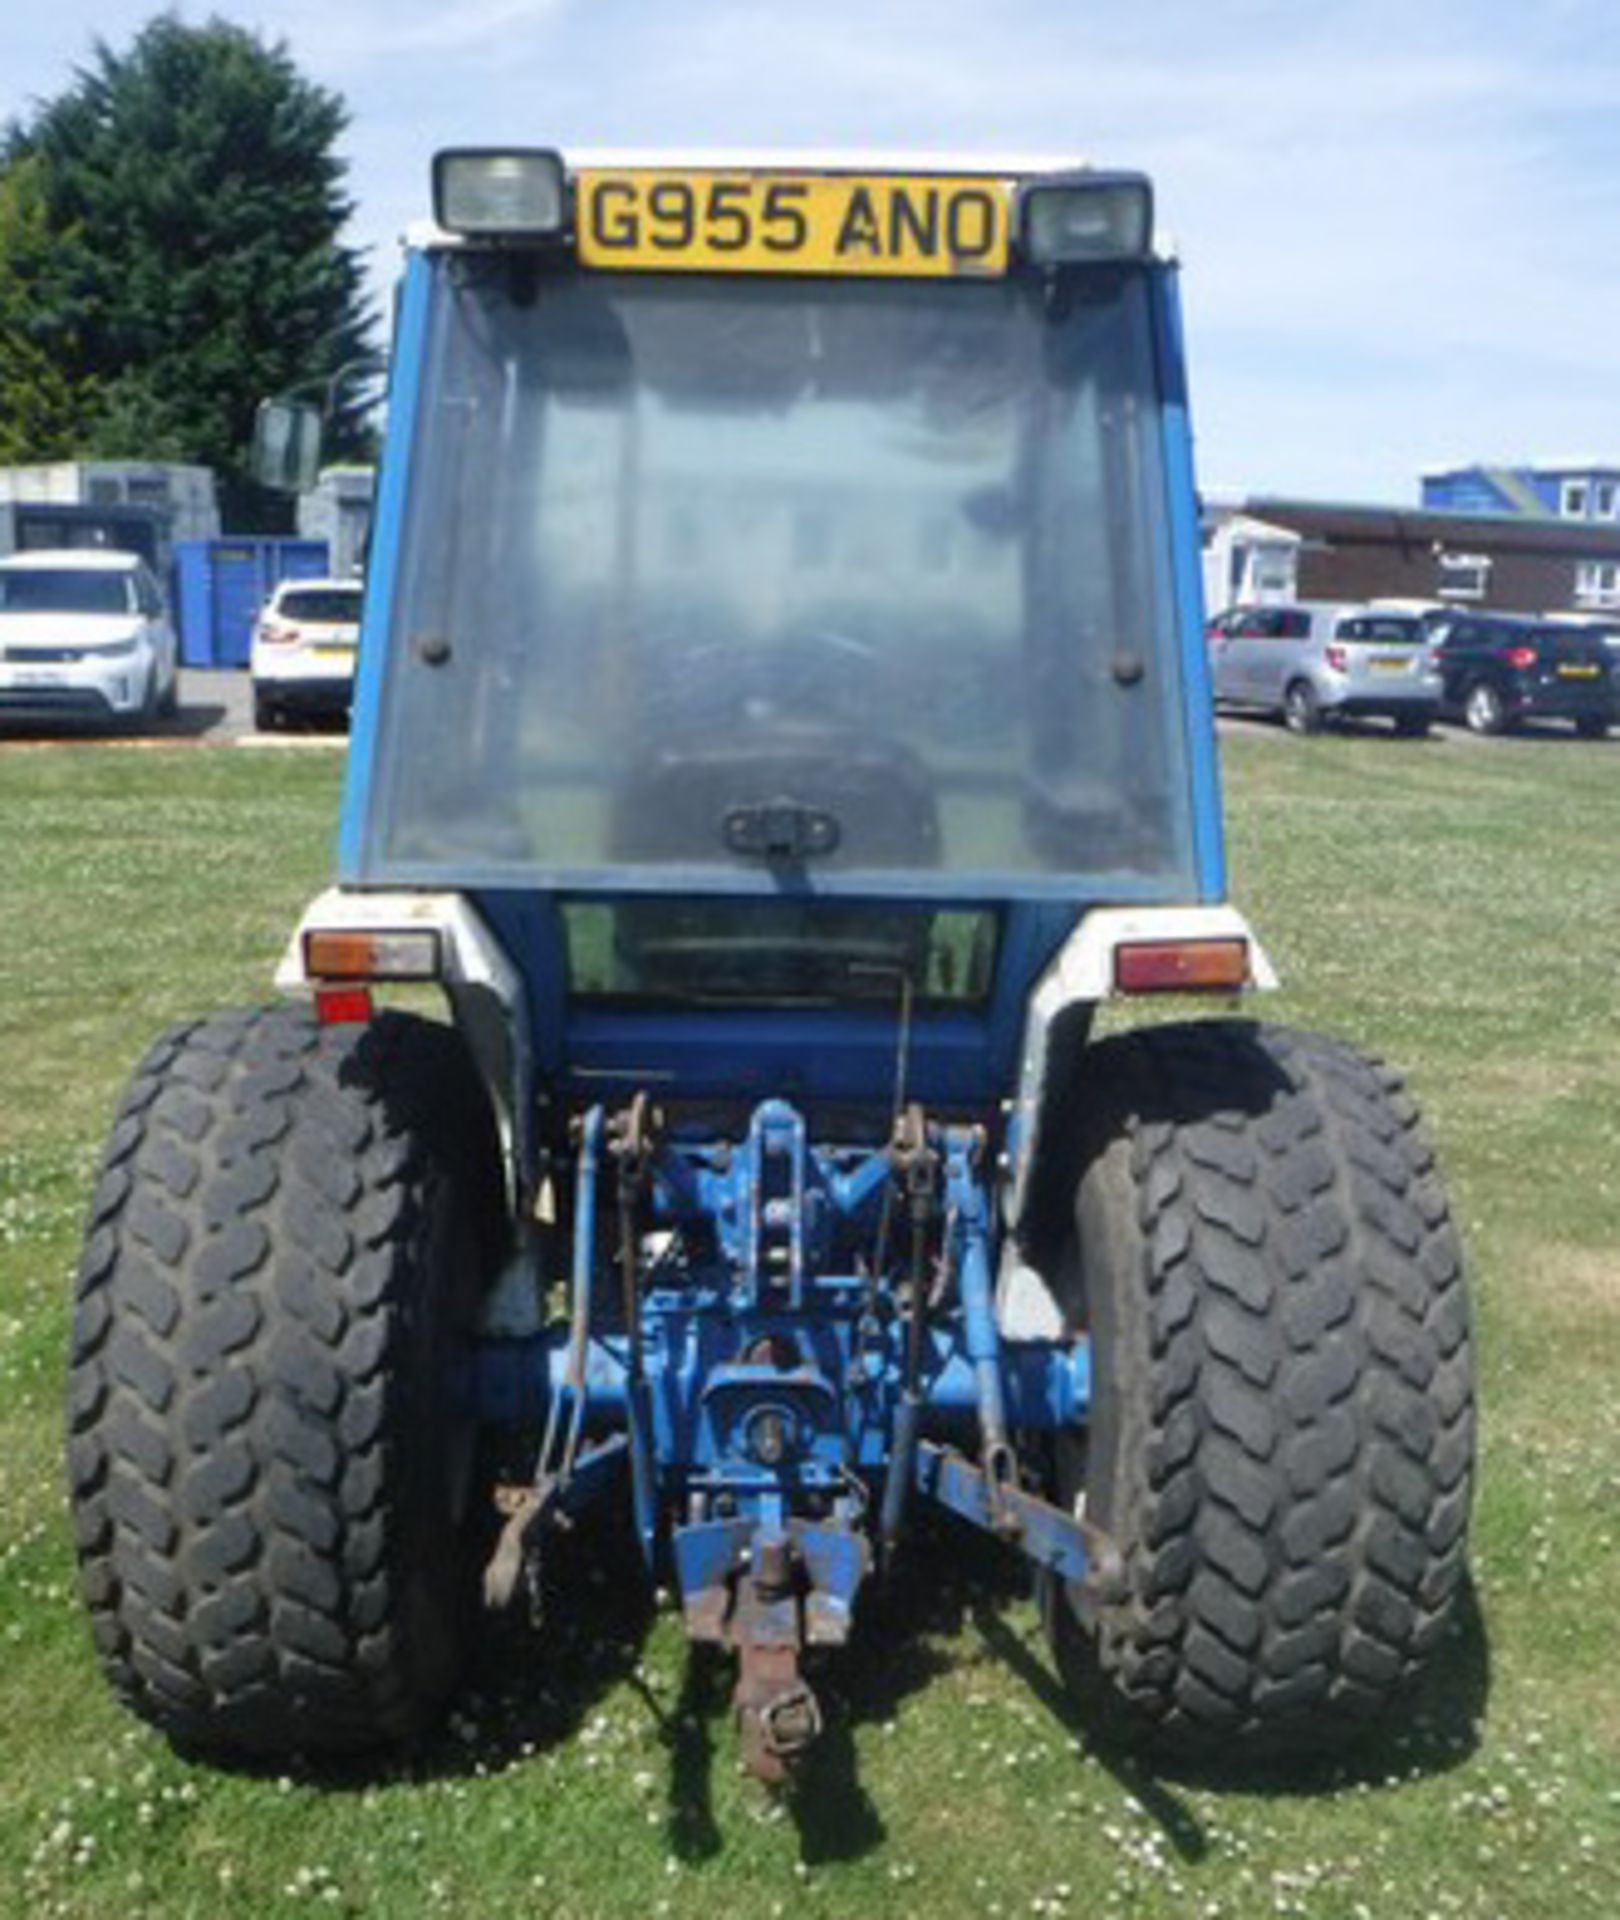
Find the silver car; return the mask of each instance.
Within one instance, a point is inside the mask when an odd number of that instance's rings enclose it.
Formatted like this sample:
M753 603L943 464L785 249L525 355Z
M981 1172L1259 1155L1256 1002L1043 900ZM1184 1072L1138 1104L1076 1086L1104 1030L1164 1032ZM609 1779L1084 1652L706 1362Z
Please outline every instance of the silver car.
M1441 683L1422 618L1412 613L1340 606L1295 605L1235 609L1209 623L1214 697L1221 703L1280 713L1292 731L1315 734L1329 718L1372 715L1388 717L1401 735L1423 736L1437 714Z

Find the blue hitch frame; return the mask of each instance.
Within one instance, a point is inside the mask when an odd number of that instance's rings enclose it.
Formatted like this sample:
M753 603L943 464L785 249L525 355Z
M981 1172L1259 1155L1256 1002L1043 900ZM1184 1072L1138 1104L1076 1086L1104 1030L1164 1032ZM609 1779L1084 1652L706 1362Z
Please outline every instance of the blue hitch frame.
M992 1283L996 1245L982 1128L932 1125L912 1108L887 1148L812 1144L804 1116L782 1099L757 1105L741 1143L667 1135L642 1095L611 1118L596 1104L577 1123L568 1314L531 1338L482 1341L469 1360L462 1398L481 1421L541 1430L533 1483L507 1499L507 1524L485 1578L491 1604L509 1600L523 1576L538 1595L540 1555L557 1522L623 1493L625 1480L650 1576L674 1582L689 1638L729 1646L739 1654L738 1709L750 1765L767 1779L781 1779L820 1728L819 1707L797 1671L800 1651L844 1643L879 1540L894 1545L918 1497L999 1538L1066 1584L1087 1580L1099 1545L1084 1524L1022 1486L1014 1440L1083 1423L1091 1405L1088 1342L1003 1340L997 1326ZM612 1166L618 1200L620 1299L598 1282L600 1186Z

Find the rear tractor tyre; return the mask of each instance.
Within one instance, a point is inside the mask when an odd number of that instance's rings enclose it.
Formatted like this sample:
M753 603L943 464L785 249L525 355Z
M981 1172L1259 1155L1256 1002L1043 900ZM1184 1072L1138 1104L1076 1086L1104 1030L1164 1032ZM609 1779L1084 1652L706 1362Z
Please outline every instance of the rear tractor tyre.
M1307 681L1299 680L1290 684L1284 695L1284 721L1289 730L1297 734L1310 736L1320 733L1324 723L1320 701L1313 687Z
M1098 1674L1131 1721L1168 1747L1260 1755L1325 1750L1406 1693L1440 1644L1463 1572L1472 1457L1473 1396L1467 1307L1457 1244L1415 1109L1396 1074L1331 1039L1225 1020L1148 1029L1098 1044L1086 1068L1089 1125L1077 1200L1077 1261L1068 1310L1092 1337L1095 1398L1089 1429L1058 1447L1057 1493L1114 1541L1121 1577L1097 1596L1081 1588L1049 1591L1048 1614L1061 1667L1072 1684L1095 1686Z
M257 1758L354 1750L410 1738L430 1723L456 1679L467 1567L458 1547L472 1492L473 1434L452 1408L450 1370L499 1251L503 1215L493 1123L459 1038L450 1028L402 1014L322 1030L302 1007L231 1012L172 1030L142 1060L117 1115L93 1197L76 1286L68 1380L67 1457L72 1526L96 1650L118 1696L171 1738L197 1748Z

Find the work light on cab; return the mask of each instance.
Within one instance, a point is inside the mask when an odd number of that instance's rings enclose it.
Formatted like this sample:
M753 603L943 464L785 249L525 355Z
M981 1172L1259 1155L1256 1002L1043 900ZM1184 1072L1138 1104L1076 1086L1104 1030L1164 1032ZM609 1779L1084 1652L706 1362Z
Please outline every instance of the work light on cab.
M1026 186L1021 196L1023 247L1028 258L1039 265L1089 264L1146 259L1152 250L1152 196L1150 183L1143 175L1112 173L1047 180Z
M533 238L559 234L565 228L567 203L563 162L557 153L547 150L455 149L438 152L433 161L433 198L436 223L449 232L486 239Z

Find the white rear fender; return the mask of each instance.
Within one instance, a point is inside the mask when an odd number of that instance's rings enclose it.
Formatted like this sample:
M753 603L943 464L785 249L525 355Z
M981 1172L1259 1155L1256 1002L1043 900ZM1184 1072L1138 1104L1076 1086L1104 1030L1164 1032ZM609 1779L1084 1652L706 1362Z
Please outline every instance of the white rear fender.
M1054 1337L1059 1315L1041 1275L1025 1263L1019 1232L1042 1147L1042 1120L1052 1093L1073 1071L1096 1005L1111 998L1138 998L1119 988L1121 951L1204 949L1211 943L1242 942L1241 991L1276 989L1278 976L1242 914L1230 905L1182 907L1097 908L1085 916L1054 957L1032 990L1026 1017L1017 1091L1008 1113L1003 1209L1005 1227L997 1308L1007 1337ZM1233 993L1222 992L1213 998L1230 1005Z
M306 965L307 937L312 933L435 934L437 963L435 975L489 1095L497 1123L511 1203L520 1216L527 1212L534 1159L531 1140L534 1064L528 1000L521 975L482 915L462 893L433 891L380 891L328 888L306 910L275 973L275 986L291 994L317 986Z

